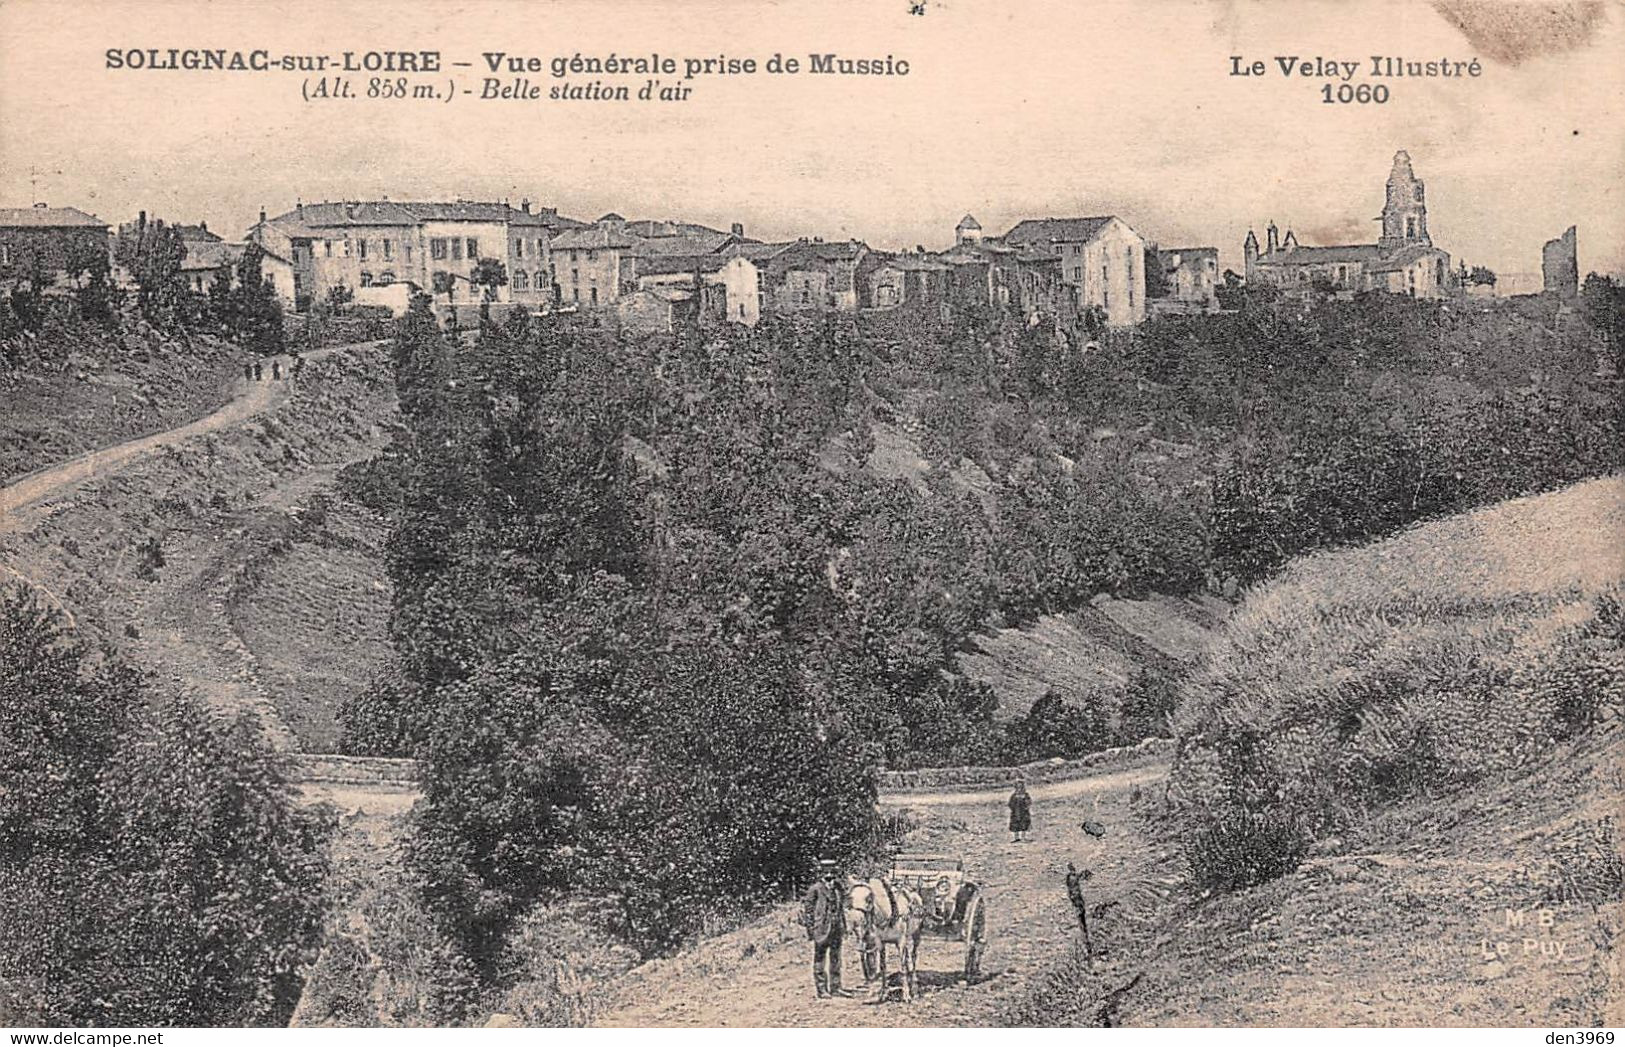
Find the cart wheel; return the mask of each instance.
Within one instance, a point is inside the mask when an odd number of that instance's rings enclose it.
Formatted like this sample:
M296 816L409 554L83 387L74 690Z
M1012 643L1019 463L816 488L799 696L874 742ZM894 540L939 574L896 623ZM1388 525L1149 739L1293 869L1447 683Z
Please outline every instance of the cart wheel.
M974 983L980 977L982 962L986 948L986 933L985 910L982 900L978 897L973 904L973 910L966 918L966 943L964 973L967 983Z

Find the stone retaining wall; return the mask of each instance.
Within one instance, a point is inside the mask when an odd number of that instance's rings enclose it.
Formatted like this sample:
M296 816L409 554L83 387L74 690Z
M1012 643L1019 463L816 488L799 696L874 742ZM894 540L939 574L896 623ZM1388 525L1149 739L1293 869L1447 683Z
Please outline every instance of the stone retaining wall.
M1006 767L954 767L882 772L879 779L881 792L903 792L927 789L983 788L1007 785L1018 779L1029 785L1087 777L1106 769L1114 769L1173 752L1173 740L1165 738L1148 738L1135 745L1102 750L1074 760L1053 759Z

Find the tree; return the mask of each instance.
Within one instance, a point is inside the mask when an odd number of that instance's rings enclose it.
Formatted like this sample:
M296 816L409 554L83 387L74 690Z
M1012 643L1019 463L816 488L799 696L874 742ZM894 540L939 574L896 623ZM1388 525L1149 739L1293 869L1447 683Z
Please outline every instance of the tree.
M189 296L182 268L185 256L185 245L178 231L158 219L140 228L135 244L128 249L133 255L132 270L139 289L138 302L143 316L153 325L163 329L172 329L186 325L190 318L188 306Z
M473 285L483 288L483 300L487 303L497 301L499 289L508 284L508 275L505 265L498 259L486 257L479 259L472 272L470 281Z
M275 355L286 350L286 338L281 304L273 286L263 277L262 268L265 252L257 243L249 242L237 266L235 285L228 298L232 334L243 347L265 355Z
M1487 267L1474 265L1468 274L1468 281L1473 285L1494 287L1497 282L1497 275Z
M320 929L326 822L298 808L254 718L222 724L189 700L151 695L137 676L106 652L94 652L65 629L61 615L42 608L18 586L0 593L0 1013L10 1025L285 1025L300 991L299 965Z
M338 284L329 288L326 297L326 305L333 315L343 315L354 300L354 291L348 286L344 284Z
M1167 297L1172 291L1162 259L1162 255L1157 245L1152 243L1146 243L1144 251L1144 296L1147 301Z

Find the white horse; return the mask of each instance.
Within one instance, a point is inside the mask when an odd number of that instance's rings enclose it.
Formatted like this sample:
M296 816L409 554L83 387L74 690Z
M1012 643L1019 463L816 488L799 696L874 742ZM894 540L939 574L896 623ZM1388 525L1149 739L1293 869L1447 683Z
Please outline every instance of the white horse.
M885 1000L888 992L888 974L886 964L886 945L895 945L903 978L902 1000L909 1003L918 992L916 960L926 909L919 895L911 888L876 878L851 886L848 892L845 916L850 935L860 943L865 960L865 975L870 975L872 962L881 1001Z

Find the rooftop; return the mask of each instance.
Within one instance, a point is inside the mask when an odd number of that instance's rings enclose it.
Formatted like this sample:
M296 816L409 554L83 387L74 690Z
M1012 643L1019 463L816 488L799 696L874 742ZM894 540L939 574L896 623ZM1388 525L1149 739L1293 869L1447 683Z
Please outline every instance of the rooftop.
M1027 219L1019 223L1001 238L1007 242L1019 245L1042 242L1083 242L1093 239L1114 216L1107 215L1087 217Z
M275 219L278 223L291 222L308 227L393 226L409 226L428 221L477 221L552 228L572 227L581 224L549 210L534 213L514 207L506 203L457 200L453 201L380 201L350 201L303 204Z
M698 253L687 255L658 255L644 258L638 265L639 275L651 275L700 272L705 273L714 272L723 268L735 257L711 253Z
M108 228L108 224L94 216L73 207L55 208L40 204L27 208L0 208L0 227L21 228Z
M587 249L629 249L635 246L634 240L609 226L595 225L587 227L567 230L554 238L549 245L552 250Z
M215 241L188 241L185 245L185 254L181 265L182 271L211 270L234 264L241 258L245 248L245 244L232 244Z

